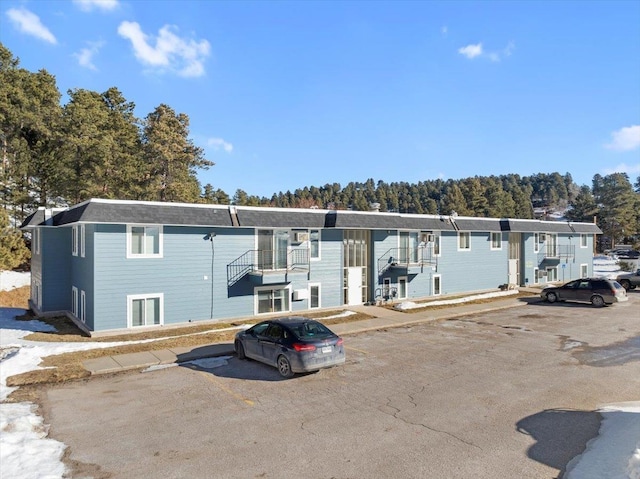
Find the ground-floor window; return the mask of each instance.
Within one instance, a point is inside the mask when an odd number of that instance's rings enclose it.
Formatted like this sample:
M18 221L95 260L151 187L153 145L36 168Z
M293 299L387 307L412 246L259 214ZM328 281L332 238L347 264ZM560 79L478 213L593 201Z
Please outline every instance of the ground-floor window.
M399 277L398 280L398 298L401 299L406 299L407 297L407 278L405 277Z
M589 275L588 264L581 264L580 267L580 277L583 278L587 278Z
M79 318L84 324L86 321L86 295L84 290L80 290L80 305Z
M320 301L320 284L309 284L309 308L311 309L315 308L319 308L321 304Z
M557 267L550 267L546 269L547 271L547 282L554 282L558 280Z
M539 268L534 268L533 273L534 271L533 278L533 282L534 284L538 284L540 282L539 279L540 275L539 270Z
M38 309L42 308L41 284L38 280L34 280L33 282L32 291L32 298L33 304L35 304Z
M74 317L78 318L78 288L74 286L72 288L71 311Z
M128 296L128 323L129 327L160 325L164 323L163 318L163 293L139 295L132 295Z
M271 313L276 312L286 312L290 311L290 291L288 287L283 287L279 288L275 287L269 288L257 288L256 291L257 304L256 309L257 314Z
M434 274L432 278L432 293L434 296L441 295L441 275L437 274Z

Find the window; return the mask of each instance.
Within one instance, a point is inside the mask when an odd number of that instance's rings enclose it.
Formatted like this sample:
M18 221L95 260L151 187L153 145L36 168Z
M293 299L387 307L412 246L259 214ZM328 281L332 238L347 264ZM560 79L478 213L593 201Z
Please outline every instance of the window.
M162 226L137 226L127 225L127 258L145 258L162 257L163 253L163 231Z
M133 327L159 325L164 324L163 313L163 293L140 295L131 295L127 296L128 306L128 327Z
M538 253L539 251L540 238L540 234L538 233L534 233L533 239L534 237L534 243L533 247L534 253Z
M34 228L32 235L32 252L35 254L40 254L40 239L41 233L39 228Z
M470 232L458 232L458 250L461 251L468 251L471 249L470 244Z
M437 274L432 276L432 294L435 296L441 295L441 275Z
M401 231L399 234L399 261L404 264L409 263L418 263L418 246L420 242L420 234L416 231Z
M551 267L546 269L547 273L547 282L553 282L557 281L557 267Z
M534 268L533 273L533 284L538 284L539 282L539 268Z
M78 256L78 227L79 226L75 225L72 228L72 255L74 256Z
M278 312L286 312L290 311L290 293L289 288L285 287L283 288L256 288L256 313L260 314Z
M72 288L72 298L71 311L74 317L78 318L78 288L74 286Z
M407 277L399 277L398 280L398 299L406 299L407 297Z
M41 285L40 281L36 280L33 281L32 292L32 300L35 305L36 305L37 309L41 309L42 307L41 296Z
M81 225L80 226L80 255L83 259L85 256L85 225L83 224Z
M434 235L433 252L435 256L440 256L441 252L441 237L438 233L438 235Z
M588 246L588 235L586 234L581 234L580 237L580 247L583 248L587 248Z
M588 270L589 272L588 265L589 264L581 264L580 267L580 274L581 278L585 278L589 276Z
M80 290L80 312L79 317L83 324L84 323L86 322L86 295L84 290Z
M491 250L501 250L502 248L502 233L498 232L492 232L491 235Z
M309 284L309 308L311 309L320 307L320 284Z
M310 258L313 260L320 260L320 230L310 230Z

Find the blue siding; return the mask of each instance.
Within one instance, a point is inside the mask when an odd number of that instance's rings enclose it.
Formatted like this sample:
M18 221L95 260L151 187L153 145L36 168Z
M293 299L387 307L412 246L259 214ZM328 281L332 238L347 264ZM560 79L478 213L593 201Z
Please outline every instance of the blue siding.
M62 311L71 309L71 270L70 266L71 250L71 228L41 228L41 264L42 298L43 311Z

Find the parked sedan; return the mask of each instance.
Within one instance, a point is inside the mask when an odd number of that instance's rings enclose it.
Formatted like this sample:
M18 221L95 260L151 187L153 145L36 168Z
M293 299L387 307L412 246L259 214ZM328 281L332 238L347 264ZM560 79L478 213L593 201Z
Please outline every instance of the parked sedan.
M571 281L563 285L555 287L548 287L542 290L541 297L551 303L558 301L570 301L589 302L593 305L599 307L617 302L628 301L626 290L616 281L603 278L583 278Z
M236 333L234 344L236 353L239 359L251 358L269 365L276 367L281 375L287 378L291 377L296 373L316 371L320 369L337 365L345 362L345 354L343 344L343 339L319 322L301 317L288 317L263 321L246 330Z

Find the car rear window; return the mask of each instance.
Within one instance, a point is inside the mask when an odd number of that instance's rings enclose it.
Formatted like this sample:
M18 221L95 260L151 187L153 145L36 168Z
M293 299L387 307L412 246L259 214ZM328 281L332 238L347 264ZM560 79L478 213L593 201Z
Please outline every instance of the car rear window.
M322 324L314 321L315 322L309 322L301 323L291 327L292 330L297 337L302 340L322 339L333 336L332 332Z

